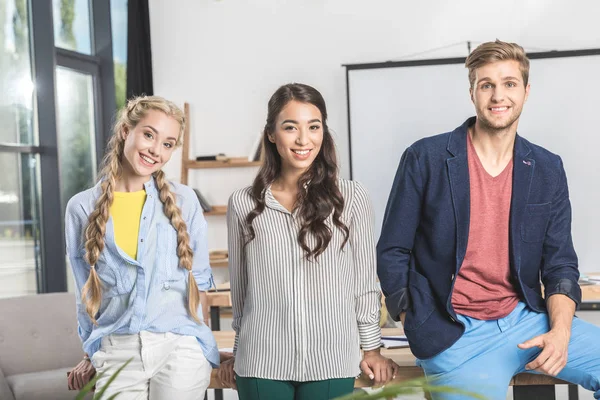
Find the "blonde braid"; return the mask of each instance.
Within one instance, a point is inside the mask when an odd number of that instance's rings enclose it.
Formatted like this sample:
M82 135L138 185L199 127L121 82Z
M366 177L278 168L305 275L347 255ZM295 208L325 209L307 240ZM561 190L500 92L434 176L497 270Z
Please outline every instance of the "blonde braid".
M90 266L90 274L85 284L82 289L81 300L84 305L89 316L93 323L97 325L96 316L100 308L102 297L102 287L95 266L105 245L105 236L106 224L110 215L110 208L114 199L114 191L116 180L121 175L121 158L123 153L124 141L120 135L113 135L108 145L107 154L104 160L104 167L100 174L104 179L101 185L101 194L96 203L94 211L90 214L85 232L85 257L86 261Z
M166 179L163 171L159 170L155 174L160 199L164 206L164 212L177 232L177 254L179 258L179 266L188 270L188 286L187 290L188 296L188 313L196 322L201 323L197 314L197 310L200 302L199 291L196 281L192 273L193 252L190 246L190 240L186 225L181 215L181 211L177 205L174 196L169 187L169 184Z

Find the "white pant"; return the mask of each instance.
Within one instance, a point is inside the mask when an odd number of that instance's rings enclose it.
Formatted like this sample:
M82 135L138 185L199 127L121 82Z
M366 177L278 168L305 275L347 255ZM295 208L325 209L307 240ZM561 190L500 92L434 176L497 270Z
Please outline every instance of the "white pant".
M100 350L94 354L91 361L99 374L103 374L96 383L96 391L102 388L119 367L123 365L127 360L132 359L129 363L109 386L102 398L107 398L116 393L120 393L118 400L188 400L203 399L211 377L212 367L205 357L198 341L195 336L185 336L172 333L155 333L144 331L134 335L109 335L102 339Z

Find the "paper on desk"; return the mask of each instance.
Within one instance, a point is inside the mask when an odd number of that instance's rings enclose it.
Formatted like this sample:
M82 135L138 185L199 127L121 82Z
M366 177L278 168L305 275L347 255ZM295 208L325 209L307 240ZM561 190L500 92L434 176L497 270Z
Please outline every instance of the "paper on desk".
M407 339L406 336L402 335L397 335L399 336L382 336L381 343L384 348L402 348L409 347L409 344Z
M579 280L579 284L582 285L600 285L600 277L598 276L588 276L584 274L581 274Z

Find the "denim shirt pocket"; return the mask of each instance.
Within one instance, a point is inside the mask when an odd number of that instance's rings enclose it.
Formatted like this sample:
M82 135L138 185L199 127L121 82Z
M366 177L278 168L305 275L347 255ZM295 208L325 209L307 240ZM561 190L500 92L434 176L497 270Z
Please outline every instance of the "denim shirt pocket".
M130 293L133 287L133 284L127 275L121 272L121 268L113 256L109 252L109 250L105 246L96 263L95 268L97 274L100 280L102 287L102 295L103 299L111 298L116 296ZM85 260L85 249L81 249L80 254L83 261L87 263Z
M521 226L521 234L523 242L534 243L542 242L545 236L549 221L551 210L551 203L544 203L540 204L527 204L526 207L524 217Z
M157 274L159 282L175 282L184 279L189 272L179 266L179 258L177 254L177 232L171 224L162 223L157 225L157 241L156 252Z

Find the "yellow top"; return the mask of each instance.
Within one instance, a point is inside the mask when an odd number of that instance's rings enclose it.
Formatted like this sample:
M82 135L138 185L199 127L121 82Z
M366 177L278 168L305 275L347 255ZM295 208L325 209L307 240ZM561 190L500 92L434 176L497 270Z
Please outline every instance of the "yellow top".
M133 192L114 192L114 200L110 208L110 214L113 219L115 241L119 248L124 251L135 260L137 256L137 248L141 214L146 198L146 194L145 190Z

